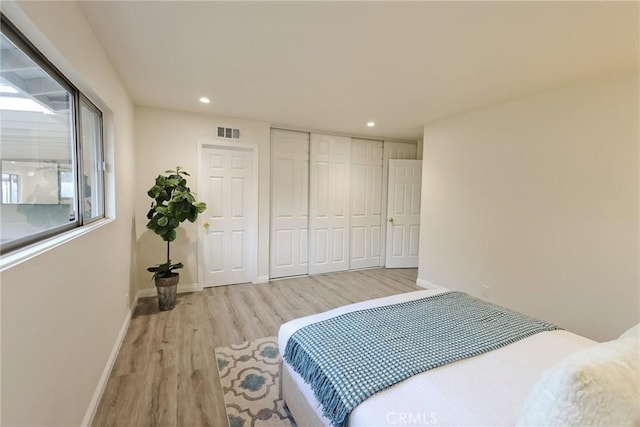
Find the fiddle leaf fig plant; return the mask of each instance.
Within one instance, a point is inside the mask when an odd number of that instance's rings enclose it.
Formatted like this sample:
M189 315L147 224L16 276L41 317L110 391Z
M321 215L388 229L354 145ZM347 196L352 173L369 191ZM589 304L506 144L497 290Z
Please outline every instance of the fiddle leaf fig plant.
M206 210L206 204L202 202L197 202L194 195L188 186L186 177L191 176L179 166L174 170L168 170L163 174L158 175L153 186L146 192L153 200L147 215L148 222L147 227L167 242L167 255L166 262L146 269L153 274L153 278L160 278L168 276L172 271L183 267L182 263L171 264L170 253L170 243L177 238L177 227L186 220L195 222L198 215Z

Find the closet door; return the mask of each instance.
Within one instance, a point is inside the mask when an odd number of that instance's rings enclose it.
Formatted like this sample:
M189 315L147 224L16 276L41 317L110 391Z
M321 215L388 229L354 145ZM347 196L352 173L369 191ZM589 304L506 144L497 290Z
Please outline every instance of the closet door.
M356 139L352 139L351 156L351 219L350 223L351 233L350 269L374 267L380 266L381 255L382 223L382 187L383 143L379 141Z
M313 274L349 270L349 234L350 166L351 138L315 134L311 134L310 143L310 178L309 211L310 245L310 255L309 274Z
M383 222L382 223L382 241L381 245L382 249L381 258L381 266L386 266L386 251L385 249L387 244L386 240L387 232L387 207L388 191L387 184L389 176L389 159L404 159L408 160L417 158L417 145L410 143L403 143L384 141L383 168L383 181L382 200L384 201L382 209Z
M298 275L308 274L308 188L309 166L309 133L289 131L273 129L271 133L271 200L270 277L275 278Z

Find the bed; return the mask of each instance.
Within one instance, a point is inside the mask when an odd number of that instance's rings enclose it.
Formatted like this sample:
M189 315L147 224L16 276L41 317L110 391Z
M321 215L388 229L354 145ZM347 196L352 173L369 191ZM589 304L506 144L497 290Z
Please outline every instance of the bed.
M592 351L599 343L564 330L552 330L532 335L500 348L472 357L457 361L417 374L373 395L355 407L348 417L348 426L353 427L388 425L502 425L556 423L559 419L550 418L559 410L548 410L539 406L547 398L549 405L559 405L551 392L558 375L540 385L542 377L560 363L573 355ZM331 426L331 422L323 413L321 406L310 386L287 361L283 361L282 378L283 398L299 426ZM282 325L278 337L279 349L285 349L289 340L294 333L304 327L351 312L421 299L447 292L444 290L423 290L353 304L322 313L293 320ZM625 333L636 337L626 349L631 371L622 371L621 376L633 379L624 391L626 398L620 399L614 394L612 399L627 413L622 420L612 419L617 423L621 422L632 425L640 425L639 373L637 364L638 352L637 326L633 332ZM542 397L530 396L536 387L540 389L537 393ZM565 388L575 375L571 374L568 381L562 381ZM535 418L542 410L547 418ZM573 414L573 421L582 419ZM602 411L602 401L596 404ZM620 381L616 376L611 381ZM525 412L528 406L530 414Z

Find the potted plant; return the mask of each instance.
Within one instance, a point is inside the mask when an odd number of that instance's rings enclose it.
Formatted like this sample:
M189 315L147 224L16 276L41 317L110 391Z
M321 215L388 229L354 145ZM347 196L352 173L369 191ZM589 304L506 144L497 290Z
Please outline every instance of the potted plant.
M187 183L186 177L190 175L179 167L174 170L168 170L163 174L158 175L154 184L147 193L153 200L151 207L147 215L148 221L147 228L159 235L167 244L167 255L166 262L146 269L153 273L157 290L159 307L161 311L172 309L175 305L177 285L179 280L179 274L172 271L184 267L181 262L172 264L170 257L170 243L176 239L177 235L176 229L185 219L195 223L198 215L206 209L206 204L202 202L197 202Z

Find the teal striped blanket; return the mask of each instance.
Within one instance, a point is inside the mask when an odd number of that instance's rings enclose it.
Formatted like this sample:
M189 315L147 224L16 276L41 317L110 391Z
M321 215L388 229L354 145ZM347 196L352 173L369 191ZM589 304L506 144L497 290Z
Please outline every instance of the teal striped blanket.
M372 395L412 376L443 365L494 350L539 332L560 329L554 325L477 299L461 292L448 292L415 300L351 312L305 326L294 333L288 341L284 353L284 360L310 385L322 407L323 413L335 427L346 425L349 413L360 403Z

